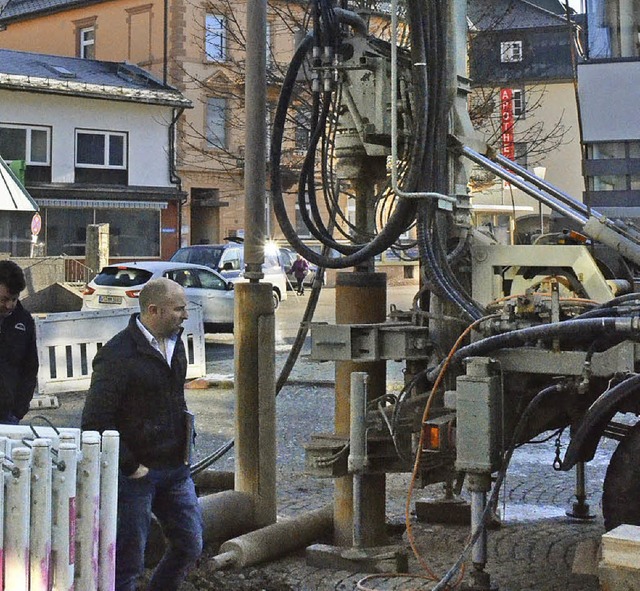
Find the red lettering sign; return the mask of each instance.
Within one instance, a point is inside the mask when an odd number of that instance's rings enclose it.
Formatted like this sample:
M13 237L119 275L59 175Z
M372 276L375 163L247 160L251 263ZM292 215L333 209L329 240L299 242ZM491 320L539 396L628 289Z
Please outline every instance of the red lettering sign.
M513 91L509 88L504 88L500 90L501 106L501 120L502 142L502 152L505 157L515 160L515 151L513 131L514 118L513 109Z

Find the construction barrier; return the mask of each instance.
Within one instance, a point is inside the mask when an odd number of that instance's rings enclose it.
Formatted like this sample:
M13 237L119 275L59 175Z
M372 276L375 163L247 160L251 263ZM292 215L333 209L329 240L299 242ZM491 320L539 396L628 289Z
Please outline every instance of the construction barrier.
M119 433L106 430L101 437L97 432L39 427L1 425L0 430L0 543L0 591L113 591L115 584L115 548L116 536Z
M47 398L63 392L85 391L89 388L92 370L92 361L99 348L127 325L133 309L119 309L58 313L35 317L38 354L39 361L38 386L31 408L53 406ZM206 374L204 333L201 307L189 305L188 309L189 317L183 324L184 329L182 337L186 348L188 362L187 379L201 377Z

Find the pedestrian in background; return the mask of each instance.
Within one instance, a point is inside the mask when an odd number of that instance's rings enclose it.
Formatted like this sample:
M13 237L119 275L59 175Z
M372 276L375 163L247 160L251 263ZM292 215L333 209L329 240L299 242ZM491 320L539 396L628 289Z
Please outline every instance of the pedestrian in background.
M308 272L309 268L309 264L299 253L296 259L291 266L291 270L297 282L297 292L300 296L304 294L304 279Z
M161 525L167 541L167 548L150 581L149 591L175 591L202 552L202 519L188 460L192 438L184 391L187 363L184 344L180 337L182 322L188 318L186 297L183 288L169 279L161 278L147 282L139 294L140 313L132 315L128 327L119 333L100 349L93 361L93 374L82 417L82 430L117 430L120 434L120 449L116 562L116 591L135 591L138 580L144 569L144 554L153 513Z
M28 411L37 382L38 360L34 320L31 315L22 305L19 300L19 295L26 287L24 272L15 262L3 259L0 263L0 424L18 424Z

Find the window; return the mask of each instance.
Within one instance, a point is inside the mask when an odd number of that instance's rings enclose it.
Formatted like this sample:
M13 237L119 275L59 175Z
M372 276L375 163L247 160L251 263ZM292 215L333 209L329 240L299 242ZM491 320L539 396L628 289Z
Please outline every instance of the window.
M513 63L522 61L522 41L508 41L500 43L500 48L501 63Z
M63 254L74 256L85 256L86 228L88 224L109 223L109 244L110 256L119 257L156 257L160 255L160 210L152 209L117 208L78 208L66 207L50 207L42 208L43 217L47 239L47 256L57 256Z
M34 165L49 166L50 128L0 124L0 154L4 160L10 162L16 160L25 160L27 165Z
M207 101L206 124L206 138L208 147L223 149L227 147L226 129L227 125L226 118L227 102L225 98L215 97L210 97Z
M226 61L226 20L224 16L212 14L207 14L205 26L205 50L206 60L211 61Z
M515 157L514 159L516 163L525 168L527 168L527 161L528 147L527 143L523 142L515 142L514 145Z
M303 237L310 237L311 234L302 216L299 204L296 204L295 215L295 225L298 236ZM310 218L311 216L308 207L307 208L307 212Z
M268 70L273 64L273 51L272 28L271 23L267 21L266 24L266 66Z
M75 183L117 184L124 185L128 184L127 163L127 137L126 133L82 130L76 130Z
M79 50L78 54L80 58L87 59L95 59L95 26L91 26L78 29L78 42Z
M50 148L51 144L51 128L47 127L0 124L0 154L6 162L24 161L26 168L24 172L24 180L27 184L33 182L51 182Z
M88 131L76 130L76 166L81 167L118 168L122 169L126 167L126 161L125 157L126 147L126 133Z
M295 151L301 153L306 152L309 146L310 138L310 113L308 109L304 108L298 108L295 117Z
M525 112L524 90L520 89L513 89L512 91L513 111L513 115L516 117L524 118Z

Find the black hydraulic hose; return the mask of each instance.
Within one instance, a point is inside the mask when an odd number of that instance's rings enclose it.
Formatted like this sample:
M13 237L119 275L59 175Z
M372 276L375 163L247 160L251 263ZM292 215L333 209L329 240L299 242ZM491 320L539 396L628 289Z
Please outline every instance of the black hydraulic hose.
M387 224L374 240L365 245L355 253L338 258L324 257L307 246L300 238L290 222L283 199L280 165L283 135L287 112L298 72L312 44L313 36L307 35L296 51L284 79L274 121L273 136L270 155L271 169L271 183L274 211L284 235L297 252L309 261L321 267L330 268L345 268L355 266L381 253L392 245L405 230L415 215L416 204L410 200L400 199Z
M604 391L590 406L589 411L594 418L590 420L582 420L578 428L572 437L562 462L561 470L567 471L580 461L589 462L594 456L601 437L594 437L594 433L600 434L604 428L618 411L620 402L631 396L636 400L640 391L640 374L631 374L622 381Z
M452 363L458 362L467 357L481 356L493 351L500 349L521 346L533 341L558 337L569 338L577 342L590 341L604 333L635 337L640 337L640 324L635 316L634 318L592 318L567 320L555 323L545 324L512 331L507 333L488 337L459 349L452 358Z

